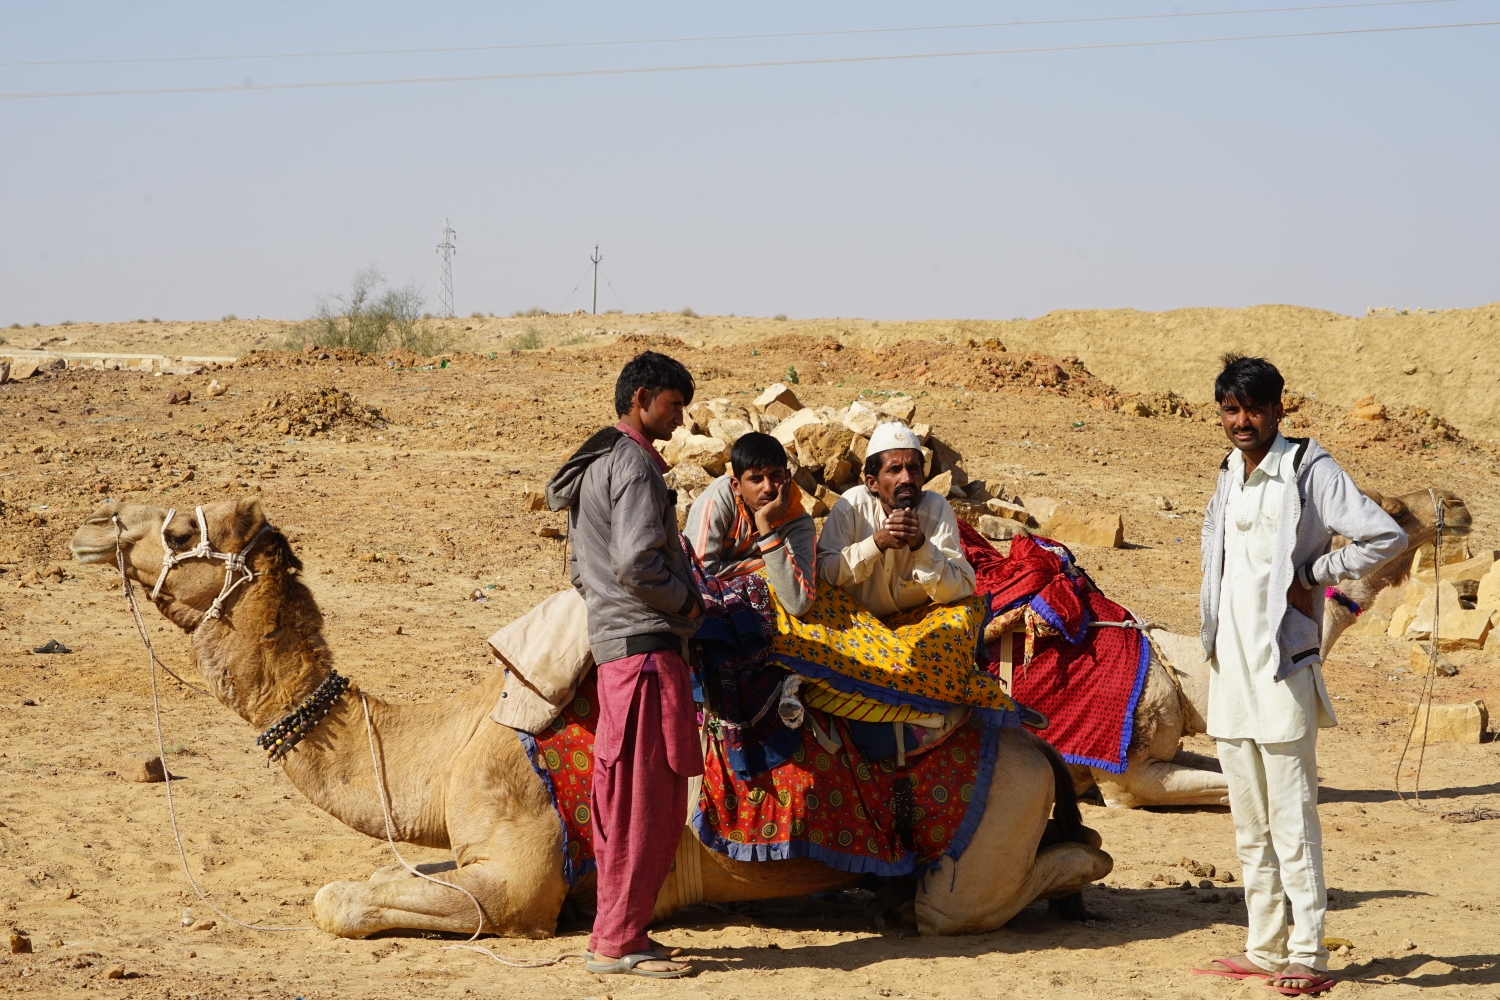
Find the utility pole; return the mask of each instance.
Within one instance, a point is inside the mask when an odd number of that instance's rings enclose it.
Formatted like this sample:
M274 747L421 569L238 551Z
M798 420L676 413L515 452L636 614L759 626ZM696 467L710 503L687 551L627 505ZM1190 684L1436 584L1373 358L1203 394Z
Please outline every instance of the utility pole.
M599 247L597 244L594 253L590 259L593 265L593 282L592 313L597 316L597 294L598 264L602 261L602 257L599 253Z
M453 242L457 234L451 228L447 219L445 220L442 243L438 245L437 252L442 258L441 273L440 310L445 318L454 318L454 301L451 268L451 258L456 252L456 247Z

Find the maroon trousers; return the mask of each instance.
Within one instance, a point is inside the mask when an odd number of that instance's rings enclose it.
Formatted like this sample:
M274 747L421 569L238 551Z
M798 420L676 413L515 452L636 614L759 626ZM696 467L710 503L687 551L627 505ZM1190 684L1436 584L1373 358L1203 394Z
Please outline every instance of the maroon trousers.
M686 666L675 652L653 652L597 665L600 720L595 734L596 766L592 789L594 841L597 870L597 909L589 951L615 957L649 949L646 931L659 892L670 870L686 817L688 776L680 772L702 773L702 758L697 736Z

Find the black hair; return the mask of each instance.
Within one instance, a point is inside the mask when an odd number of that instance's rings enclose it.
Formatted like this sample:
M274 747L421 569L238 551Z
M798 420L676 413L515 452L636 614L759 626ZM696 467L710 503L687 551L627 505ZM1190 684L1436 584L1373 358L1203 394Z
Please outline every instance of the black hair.
M636 356L622 368L615 387L615 402L617 415L623 416L629 413L637 390L644 387L654 393L665 390L675 390L681 393L685 404L691 403L695 388L694 379L682 363L666 355L652 351L644 351Z
M1215 380L1214 389L1215 403L1221 403L1230 398L1245 404L1260 406L1274 404L1280 400L1284 386L1284 378L1273 364L1263 358L1249 357L1231 351L1222 356L1223 369Z
M884 451L867 454L863 467L863 475L870 477L877 477L883 466L883 461L882 456L887 453ZM914 450L912 449L898 449L901 450Z
M738 477L753 469L778 468L785 468L788 464L787 454L782 444L775 438L767 434L756 432L751 432L743 435L736 440L731 449L730 460L735 476Z

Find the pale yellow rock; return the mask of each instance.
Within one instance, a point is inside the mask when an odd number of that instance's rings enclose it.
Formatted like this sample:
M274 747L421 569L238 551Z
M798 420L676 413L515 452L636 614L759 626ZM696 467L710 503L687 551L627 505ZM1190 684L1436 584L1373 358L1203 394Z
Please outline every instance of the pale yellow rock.
M1387 634L1394 638L1404 638L1408 628L1416 616L1416 609L1409 605L1401 604L1392 613Z
M916 423L911 425L911 429L917 437L919 441L926 445L931 435L931 425L926 423Z
M799 462L806 467L831 469L834 465L849 458L849 447L854 434L845 426L818 422L806 424L797 428L793 434Z
M771 412L772 404L778 404L792 411L802 410L803 406L789 387L782 383L773 383L764 390L752 404L755 409L764 412Z
M684 462L672 468L664 477L668 487L678 492L680 501L683 496L694 498L711 484L716 477L701 466Z
M1406 630L1407 638L1434 638L1441 651L1482 648L1491 626L1490 620L1493 612L1489 609L1466 609L1461 606L1457 589L1445 579L1419 605L1416 616ZM1438 630L1434 637L1434 618L1436 614Z
M934 467L942 472L951 472L953 477L953 484L957 486L963 486L967 484L969 479L963 464L962 456L952 447L935 438L929 438L926 445L932 449Z
M762 413L751 411L749 421L753 431L769 434L776 428L780 421L778 417L769 413Z
M1064 507L1057 510L1038 529L1038 534L1068 544L1081 544L1116 548L1123 547L1123 522L1120 515L1078 507Z
M11 362L7 359L0 359L0 384L4 384L9 380L11 368Z
M212 397L218 397L224 395L227 390L227 386L216 380L211 380L206 391L207 396Z
M739 438L753 430L750 423L745 420L730 417L716 418L709 421L708 428L709 436L713 437L732 447Z
M1466 561L1471 558L1472 554L1467 544L1450 538L1445 540L1441 552L1443 566ZM1429 543L1418 548L1413 559L1412 574L1430 574L1433 563L1433 546Z
M678 428L662 451L663 457L669 465L674 466L685 463L700 466L715 476L724 472L729 456L729 446L717 438L684 432L686 428Z
M863 435L855 434L851 440L850 447L850 453L855 458L858 468L862 468L864 462L867 456L869 438Z
M1409 718L1415 717L1414 741L1421 743L1424 735L1426 743L1450 742L1480 744L1487 727L1487 710L1483 701L1476 701L1465 704L1430 705L1430 714L1427 708L1409 705Z
M1500 608L1500 567L1494 567L1480 580L1476 599L1476 605L1483 607Z
M1390 617L1374 609L1363 613L1344 631L1343 636L1369 636L1386 634L1390 626Z
M1411 670L1416 674L1427 674L1432 664L1432 652L1430 644L1425 642L1412 642L1409 647L1409 661ZM1445 676L1452 676L1457 670L1443 653L1439 652L1437 656L1437 664L1439 668L1439 672Z
M906 396L898 396L887 400L880 406L880 411L903 422L910 424L915 413L916 403L913 398Z
M952 486L952 475L948 472L943 472L929 478L924 485L924 489L946 497L949 493Z
M1495 567L1495 554L1493 550L1488 550L1462 561L1444 564L1441 569L1441 579L1456 583L1463 580L1481 580ZM1427 583L1432 583L1435 575L1430 564L1413 576Z
M802 427L822 424L823 422L816 412L806 409L800 409L780 421L770 433L790 451L795 449L796 438L798 429Z
M1408 580L1402 595L1402 604L1415 609L1432 593L1432 585L1428 582L1414 577Z
M868 437L873 431L879 422L880 412L876 407L862 401L856 401L838 415L844 426L854 434Z
M34 375L39 371L39 366L35 361L27 359L17 359L12 366L8 377L13 381L21 381Z
M1350 410L1348 414L1349 419L1375 422L1385 420L1387 415L1385 406L1377 401L1372 396L1367 396L1357 402Z
M1028 524L1032 520L1030 512L1024 507L997 498L986 501L984 505L990 513L996 516L1012 520L1022 524Z
M1062 506L1061 501L1051 497L1043 496L1023 497L1024 507L1038 523L1044 522L1052 517L1055 512Z
M987 514L979 517L977 528L984 537L995 540L1004 540L1029 533L1024 525L1014 520L993 515Z

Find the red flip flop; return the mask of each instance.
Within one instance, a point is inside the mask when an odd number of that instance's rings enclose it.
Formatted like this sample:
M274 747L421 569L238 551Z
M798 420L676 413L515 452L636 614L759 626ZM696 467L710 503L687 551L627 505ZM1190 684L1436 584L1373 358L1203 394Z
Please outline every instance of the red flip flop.
M1269 980L1271 977L1271 973L1247 970L1228 958L1216 958L1210 960L1210 964L1216 964L1223 965L1227 971L1209 969L1191 968L1190 971L1195 974L1211 975L1240 980L1251 978L1261 978Z
M1317 995L1331 990L1336 983L1334 979L1325 975L1308 976L1290 975L1291 976L1269 978L1264 987L1285 995L1298 996ZM1283 978L1290 980L1308 980L1311 985L1300 987L1282 986L1276 984Z

